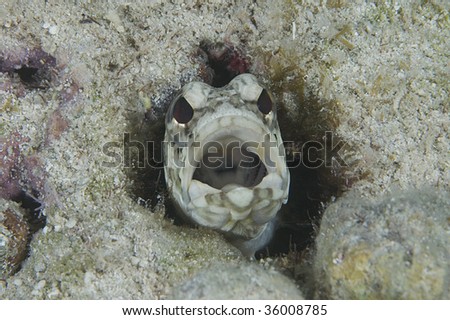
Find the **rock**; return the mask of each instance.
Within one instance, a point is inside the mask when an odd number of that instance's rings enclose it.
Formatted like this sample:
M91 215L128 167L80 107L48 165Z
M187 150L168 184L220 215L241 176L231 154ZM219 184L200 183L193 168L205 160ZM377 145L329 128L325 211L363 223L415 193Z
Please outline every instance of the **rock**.
M435 190L414 190L405 192L397 192L372 201L361 199L356 193L351 193L328 208L325 212L320 229L320 233L316 239L317 249L314 266L315 277L318 282L318 296L322 298L345 299L450 299L450 263L450 195L446 192Z
M273 270L267 270L255 263L243 263L239 264L231 263L216 263L211 265L208 269L201 270L190 279L173 288L172 295L168 298L175 299L213 299L222 300L245 299L304 299L302 294L291 280L278 272Z

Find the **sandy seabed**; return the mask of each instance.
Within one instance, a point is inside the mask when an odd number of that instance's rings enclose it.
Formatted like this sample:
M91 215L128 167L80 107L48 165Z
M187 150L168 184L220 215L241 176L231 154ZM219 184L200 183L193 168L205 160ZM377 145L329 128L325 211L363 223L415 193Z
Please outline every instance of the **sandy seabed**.
M297 299L303 296L341 299L358 298L449 298L450 268L449 211L449 106L450 36L449 5L447 1L368 2L364 1L238 1L230 5L217 1L167 3L163 1L135 2L117 1L71 4L49 1L3 1L0 5L0 95L2 154L1 201L2 215L18 208L10 195L18 185L37 196L44 206L46 226L35 233L30 243L29 255L18 272L10 276L9 256L16 254L6 244L2 247L0 293L3 299L77 299L248 298ZM341 155L349 166L339 174L349 181L342 196L335 199L325 212L317 243L300 268L311 268L297 274L292 256L250 262L214 231L175 225L164 216L165 208L161 203L152 210L141 205L133 194L137 181L121 166L104 165L112 159L102 151L105 143L122 140L125 132L145 132L140 128L158 128L163 120L162 114L172 94L188 81L201 78L202 62L197 56L199 43L204 39L243 48L252 63L251 72L279 91L278 95L290 115L309 108L298 104L299 88L288 83L302 78L301 95L314 98L322 107L318 111L333 119L333 130L348 146ZM291 129L281 127L283 135ZM377 247L382 242L385 251Z

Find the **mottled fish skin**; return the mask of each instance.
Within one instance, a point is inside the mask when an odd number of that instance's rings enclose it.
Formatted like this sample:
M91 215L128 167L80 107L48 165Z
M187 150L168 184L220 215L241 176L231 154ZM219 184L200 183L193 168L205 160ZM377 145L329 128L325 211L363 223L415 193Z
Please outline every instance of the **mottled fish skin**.
M290 178L285 158L285 152L277 120L275 104L271 96L252 74L240 74L224 87L216 88L200 82L192 82L184 86L169 108L166 118L165 147L165 178L170 193L181 214L196 224L221 231L236 246L247 256L252 257L256 251L266 245L273 233L275 218L282 204L287 202ZM251 155L252 163L246 166L232 162L229 170L223 168L209 169L204 163L207 148L204 146L215 146L213 155L221 155L224 162L227 158L251 162L248 157L243 159L243 155Z

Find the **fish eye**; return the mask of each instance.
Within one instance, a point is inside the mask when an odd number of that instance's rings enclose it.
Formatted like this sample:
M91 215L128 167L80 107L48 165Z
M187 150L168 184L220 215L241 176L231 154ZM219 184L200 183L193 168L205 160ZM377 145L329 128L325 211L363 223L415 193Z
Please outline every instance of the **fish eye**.
M189 122L193 117L194 110L187 100L183 97L180 97L174 104L172 113L173 117L178 123L185 124Z
M268 92L264 89L263 89L257 101L257 104L259 111L266 115L272 111L273 103L271 98Z

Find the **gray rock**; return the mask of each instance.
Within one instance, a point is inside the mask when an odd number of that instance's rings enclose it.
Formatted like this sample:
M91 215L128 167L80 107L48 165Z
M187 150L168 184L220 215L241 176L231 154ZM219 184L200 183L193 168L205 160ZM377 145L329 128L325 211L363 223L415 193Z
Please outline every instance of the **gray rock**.
M238 265L234 263L216 264L211 265L208 269L202 270L195 275L190 279L173 288L172 296L168 296L173 299L217 299L221 300L238 299L304 299L302 294L291 280L278 272L271 270L267 270L255 263L242 263Z
M449 299L450 262L450 195L446 192L435 190L416 190L405 192L397 192L372 201L365 200L354 193L350 193L327 209L324 215L317 240L317 251L314 267L315 276L319 287L318 296L337 299Z

